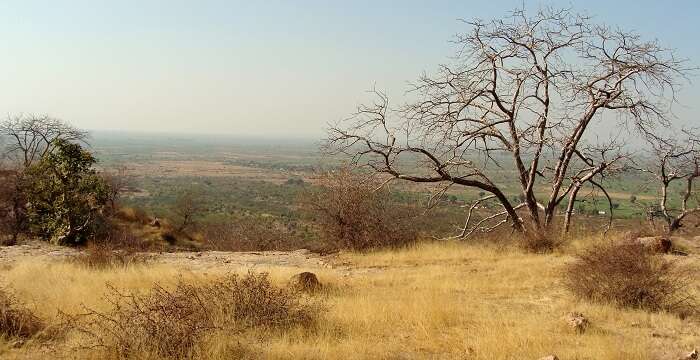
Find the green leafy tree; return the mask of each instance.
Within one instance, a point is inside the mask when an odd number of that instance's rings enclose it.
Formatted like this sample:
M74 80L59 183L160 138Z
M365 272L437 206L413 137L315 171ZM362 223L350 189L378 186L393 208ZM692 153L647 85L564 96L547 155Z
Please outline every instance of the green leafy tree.
M84 149L78 144L60 139L54 141L52 151L41 158L39 162L27 168L23 181L24 192L27 202L27 217L31 231L45 239L58 244L74 245L83 243L98 230L102 212L109 199L109 186L96 172L93 167L96 161L92 154Z

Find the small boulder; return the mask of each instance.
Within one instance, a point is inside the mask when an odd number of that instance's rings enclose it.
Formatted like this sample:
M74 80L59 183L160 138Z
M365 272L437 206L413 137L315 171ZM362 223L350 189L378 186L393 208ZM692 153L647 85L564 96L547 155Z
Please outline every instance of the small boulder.
M538 360L559 360L559 358L555 355L549 355L544 357L543 357Z
M700 359L700 354L697 349L694 349L694 350L683 357L682 357L678 360L696 360Z
M290 287L298 291L309 293L315 292L321 289L322 286L317 277L314 273L308 272L302 272L291 277L289 284Z
M161 226L160 222L158 218L154 218L149 224L149 226L156 228L160 228Z
M638 237L635 241L640 244L645 248L653 253L661 253L665 254L669 253L672 249L672 244L671 240L665 237L661 236L656 236L652 237Z
M590 324L589 320L582 314L578 312L570 312L565 318L566 323L577 333L584 333Z

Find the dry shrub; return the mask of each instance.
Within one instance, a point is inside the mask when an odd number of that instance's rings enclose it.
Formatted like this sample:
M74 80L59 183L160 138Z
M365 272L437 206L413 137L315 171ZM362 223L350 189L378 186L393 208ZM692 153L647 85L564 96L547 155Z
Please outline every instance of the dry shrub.
M239 215L224 223L210 224L202 228L206 242L206 247L218 251L251 251L292 250L311 247L318 251L319 244L309 244L296 230L292 225L282 223L271 217L247 215Z
M9 290L0 288L0 335L7 338L17 338L26 339L34 336L41 332L44 328L43 322L30 310L19 303L14 295Z
M318 181L321 188L307 193L301 203L315 215L315 221L326 241L334 243L339 247L357 250L365 250L384 247L401 247L415 242L418 236L417 221L418 211L412 207L394 200L389 191L384 188L379 180L360 175L347 170L340 170L322 175Z
M223 327L228 328L232 327L238 331L253 328L278 329L284 329L296 326L311 327L315 324L320 309L317 303L305 302L303 296L298 292L276 286L271 283L267 273L256 273L250 272L245 276L231 275L217 282L210 283L203 286L203 290L219 315L224 321Z
M521 248L528 252L540 254L543 253L548 253L559 247L563 244L563 239L556 237L554 234L558 232L553 232L549 234L543 234L525 235L519 236L519 241L518 243Z
M133 231L127 226L112 223L108 225L107 230L96 242L115 249L119 249L131 252L143 252L153 250L154 244L143 239L135 235Z
M611 303L621 307L639 308L651 311L668 311L684 316L693 310L693 300L688 291L690 284L688 274L673 261L652 254L640 244L627 242L617 242L595 246L577 255L577 260L567 266L564 276L564 285L577 297L598 302Z
M310 327L314 325L321 308L318 303L295 292L272 285L267 274L248 273L244 276L230 275L222 279L199 285L180 282L171 291L157 284L146 294L123 293L112 287L107 299L113 306L107 313L93 310L74 320L74 326L88 337L85 347L105 349L109 354L119 358L135 357L140 358L160 357L165 358L198 358L207 336L219 331L229 334L239 334L252 329L284 329L297 326Z
M146 212L143 209L131 207L122 207L115 212L114 215L115 218L122 220L126 222L137 223L145 225L149 223L150 219Z
M89 243L85 248L83 252L74 259L77 264L85 266L89 268L98 269L104 269L116 267L125 267L136 264L141 264L146 262L147 258L145 254L138 253L129 248L119 248L103 243Z
M99 237L89 242L81 253L74 259L76 263L91 268L99 269L117 267L123 267L139 263L143 263L147 260L147 256L143 253L151 249L151 245L135 236L128 228L108 222L104 225Z

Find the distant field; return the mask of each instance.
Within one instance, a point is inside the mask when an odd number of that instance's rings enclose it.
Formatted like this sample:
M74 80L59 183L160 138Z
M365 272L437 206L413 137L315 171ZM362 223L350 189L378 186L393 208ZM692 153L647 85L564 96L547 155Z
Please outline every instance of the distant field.
M266 181L274 183L282 183L286 181L291 177L302 177L306 174L302 172L294 172L282 170L271 170L258 167L234 165L228 163L216 161L196 160L157 160L146 162L129 162L124 164L128 175L135 176L142 176L145 174L152 177L189 177L193 176L206 177L234 177L246 179Z
M123 166L137 188L131 194L129 203L156 210L165 208L177 192L189 188L197 188L211 195L213 212L228 212L238 210L289 213L299 189L286 183L291 180L300 180L312 185L318 171L339 165L341 160L324 157L319 150L319 140L246 139L234 137L95 133L91 146L100 160L100 166L107 169ZM613 214L615 218L634 218L644 216L647 207L656 202L657 188L650 185L650 179L634 175L605 179L615 207ZM432 193L440 191L440 187L396 181L389 186L407 201L426 202ZM607 217L609 205L601 192L583 189L576 211L594 214L603 211ZM492 173L495 180L516 203L520 192L514 171L504 168ZM445 192L446 203L464 204L484 195L478 190L453 186ZM550 191L545 185L535 189L542 199ZM456 205L453 210L455 217L464 212ZM678 207L678 203L671 200L670 207ZM671 192L678 192L681 188L671 188Z

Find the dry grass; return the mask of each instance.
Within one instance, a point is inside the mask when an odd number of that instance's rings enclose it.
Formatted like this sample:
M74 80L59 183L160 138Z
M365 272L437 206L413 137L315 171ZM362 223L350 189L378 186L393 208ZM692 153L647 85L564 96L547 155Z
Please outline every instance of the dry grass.
M700 344L697 318L682 320L670 314L618 308L610 305L576 301L560 283L561 270L574 258L560 252L544 255L527 254L520 250L447 242L423 244L399 250L389 250L366 254L346 253L335 258L339 270L316 271L325 286L321 295L327 303L328 311L313 331L303 328L275 332L262 328L247 334L213 332L202 340L201 358L218 359L244 358L289 359L410 359L427 358L450 359L534 359L553 353L564 359L669 359ZM2 271L2 276L13 285L21 301L45 304L36 314L48 323L56 321L56 307L73 314L81 312L81 303L102 311L110 308L109 303L97 295L107 293L107 283L117 284L123 289L141 291L150 289L156 281L166 288L173 288L181 279L193 283L209 282L223 275L214 271L196 273L172 267L148 265L92 271L69 264L22 263ZM578 334L567 328L560 317L571 311L580 311L590 319L592 325L585 334ZM269 269L273 283L281 284L299 269ZM9 350L0 356L36 355L38 349L27 346L18 350ZM75 335L62 343L66 353L81 341L80 335ZM697 275L700 271L699 258L691 256L684 259ZM700 283L696 279L688 291L700 295ZM79 355L93 359L96 354L87 350Z

